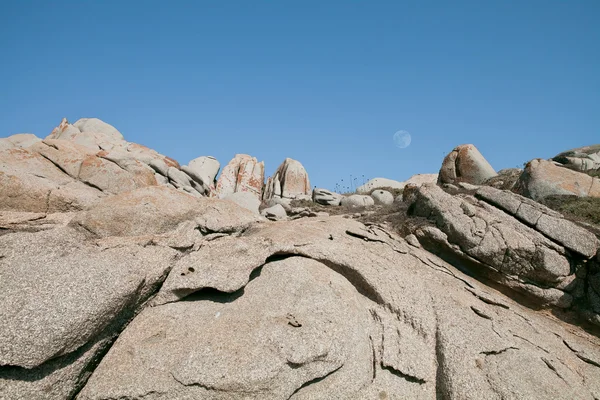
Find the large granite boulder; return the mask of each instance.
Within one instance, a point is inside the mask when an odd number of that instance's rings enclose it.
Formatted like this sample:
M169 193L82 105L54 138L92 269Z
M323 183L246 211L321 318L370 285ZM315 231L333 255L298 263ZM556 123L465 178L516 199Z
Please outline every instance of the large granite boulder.
M450 184L458 182L462 182L479 185L496 175L496 172L475 146L471 144L466 144L455 147L444 159L441 168L439 172L438 183L443 184Z
M224 168L217 181L216 194L221 198L236 192L247 192L252 193L258 200L262 199L262 194L264 179L264 162L258 162L256 158L245 154L237 154Z
M220 163L213 156L203 156L191 160L187 166L182 166L181 170L187 174L195 181L204 187L206 192L210 194L214 193L216 186L216 177L220 169Z
M541 159L534 159L528 163L515 186L515 189L521 194L534 200L539 201L549 196L562 195L574 195L580 197L600 197L600 179L592 177L584 173L560 166L558 163Z
M298 161L287 157L282 164L278 168L273 176L268 178L264 188L263 199L269 199L274 197L278 197L294 199L298 197L307 196L311 196L311 188L308 175L303 165Z
M315 188L313 191L312 198L314 202L323 205L328 205L339 206L343 196L340 194L321 188Z
M597 145L586 146L566 151L559 154L552 158L552 160L578 171L587 171L600 169L600 144L595 144Z

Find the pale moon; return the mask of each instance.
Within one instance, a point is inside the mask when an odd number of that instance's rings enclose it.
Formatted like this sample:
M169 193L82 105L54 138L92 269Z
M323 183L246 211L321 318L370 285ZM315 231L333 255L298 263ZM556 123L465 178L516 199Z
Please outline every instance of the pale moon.
M400 130L393 135L393 140L395 145L399 148L407 148L411 143L412 138L408 131Z

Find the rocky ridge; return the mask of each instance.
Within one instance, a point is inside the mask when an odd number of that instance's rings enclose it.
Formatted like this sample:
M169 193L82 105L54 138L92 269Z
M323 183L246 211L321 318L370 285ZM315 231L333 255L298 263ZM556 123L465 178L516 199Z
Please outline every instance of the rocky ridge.
M44 140L22 135L0 140L0 315L0 399L395 399L600 399L600 341L595 323L600 325L600 242L592 232L533 200L510 191L456 180L438 186L428 180L404 183L400 197L380 189L350 196L310 187L306 171L288 158L264 187L264 165L251 156L237 155L216 179L220 164L207 156L185 166L142 146L126 142L115 128L93 118L70 124L65 120ZM385 211L404 221L400 231L390 221L370 222L362 218ZM337 215L277 201L293 196ZM266 194L262 215L257 205ZM459 176L468 176L464 162Z

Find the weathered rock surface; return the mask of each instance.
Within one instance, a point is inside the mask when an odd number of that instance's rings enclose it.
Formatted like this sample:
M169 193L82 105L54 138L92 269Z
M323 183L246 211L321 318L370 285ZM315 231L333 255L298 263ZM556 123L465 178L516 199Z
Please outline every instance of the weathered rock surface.
M256 158L243 154L237 154L225 167L218 178L216 191L218 196L222 198L236 192L248 192L253 194L259 201L262 197L264 177L264 162L258 162Z
M32 134L24 133L19 134L15 134L5 138L0 138L0 151L7 150L13 148L26 148L37 142L39 142L41 139Z
M275 197L280 197L294 199L303 196L311 196L311 188L308 174L302 164L298 161L287 157L282 164L278 168L273 176L268 178L264 190L263 199L269 199Z
M576 170L581 171L588 171L600 168L600 144L595 144L597 145L586 146L566 151L559 154L552 158L552 160Z
M209 156L203 156L191 160L187 166L182 166L181 169L190 176L193 180L202 185L205 191L206 192L211 194L215 192L216 188L216 177L220 169L220 164L216 158Z
M84 399L143 398L286 399L323 398L447 398L464 399L525 398L592 399L599 394L600 369L591 360L599 358L598 339L583 332L574 335L559 322L525 308L454 269L436 256L411 246L378 227L365 228L362 224L341 218L313 219L259 224L237 237L220 237L178 260L150 309L146 309L124 330L77 398Z
M255 214L259 214L259 209L261 202L254 193L248 192L235 192L222 197L222 199L230 201L250 211Z
M394 199L393 195L389 192L384 190L374 190L371 194L371 196L376 204L386 205L390 205L394 203Z
M198 198L172 188L161 186L155 186L140 189L107 198L88 211L80 213L71 221L71 225L81 227L99 237L119 236L123 237L130 236L151 235L162 234L173 230L180 224L186 221L194 221L208 233L213 232L232 232L246 227L257 220L256 216L236 205L229 202L208 198Z
M183 168L175 161L141 145L126 142L115 128L98 120L82 120L72 125L66 119L44 141L22 136L0 154L0 400L241 399L600 399L600 340L586 324L584 330L573 323L581 315L600 326L600 256L598 240L586 230L525 197L488 187L467 186L473 195L452 195L431 184L407 184L403 195L412 216L404 229L415 232L404 240L384 224L352 220L373 213L351 211L337 218L303 207L290 208L287 197L272 197L263 217L258 215L264 167L247 155L230 164L219 195L252 204L252 213L231 201L203 197L216 165L205 157ZM344 196L345 205L373 205L372 196ZM336 194L314 191L324 203L336 202ZM290 177L290 165L279 177ZM529 294L523 298L505 288Z
M171 267L176 251L166 248L125 245L103 250L92 244L86 244L82 235L67 227L35 233L16 233L0 236L0 280L2 287L0 294L2 321L0 325L0 397L8 399L64 399L72 397L89 376L89 370L97 363L96 359L143 303L158 287Z
M275 204L275 205L264 209L261 211L261 215L266 217L268 219L273 220L277 220L284 219L287 217L287 213L284 207L280 204Z
M328 205L339 206L343 195L321 188L315 188L313 191L312 198L314 202L320 204L324 205Z
M536 159L529 162L515 187L519 193L534 200L539 201L547 197L555 195L575 195L581 197L600 197L600 179L592 177L584 173L575 171L561 166L557 163L540 159Z
M357 195L343 196L340 203L343 207L367 207L375 205L374 199L370 196L366 195L361 195L355 194Z
M479 201L471 196L452 196L436 186L428 185L417 189L411 200L414 215L427 218L433 222L434 226L418 227L414 232L427 249L463 260L462 264L469 264L479 273L510 288L529 294L541 305L551 304L563 308L570 308L576 299L580 299L587 284L576 275L580 269L585 270L589 261L597 252L598 242L594 235L566 220L560 215L536 203L507 191L502 191L488 187L481 187L477 192Z
M442 184L449 183L454 183L459 181L478 185L491 178L496 176L496 172L475 146L471 144L466 144L458 146L444 158L441 168L439 172L438 183Z

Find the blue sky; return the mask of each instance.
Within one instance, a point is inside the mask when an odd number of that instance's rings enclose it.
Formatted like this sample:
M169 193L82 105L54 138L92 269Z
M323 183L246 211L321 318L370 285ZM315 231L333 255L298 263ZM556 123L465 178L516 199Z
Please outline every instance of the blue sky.
M288 156L304 163L314 186L333 188L340 179L382 177L403 180L417 173L436 173L445 154L461 143L474 143L496 169L519 166L534 157L548 158L563 150L600 141L600 1L359 1L19 1L0 1L0 137L25 131L44 137L66 116L72 122L82 117L98 117L115 126L132 142L142 143L184 163L200 155L213 155L224 165L237 153L247 153L265 161L268 175ZM398 130L410 131L413 143L406 149L395 148L391 137Z

